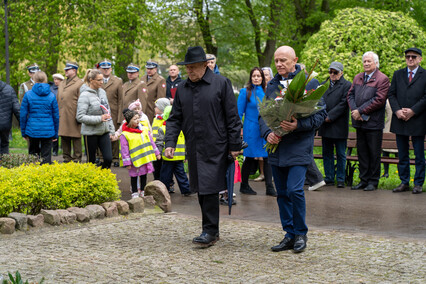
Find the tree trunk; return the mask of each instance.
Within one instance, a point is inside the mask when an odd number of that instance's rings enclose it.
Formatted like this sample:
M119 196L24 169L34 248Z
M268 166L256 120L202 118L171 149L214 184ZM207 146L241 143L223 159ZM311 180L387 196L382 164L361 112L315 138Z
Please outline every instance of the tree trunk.
M206 11L205 15L203 11L204 5L204 0L194 0L193 9L194 13L196 14L197 22L200 28L207 53L214 54L216 57L218 48L213 44L213 40L212 35L210 29L210 20L209 9L208 5L207 0L205 0L206 5Z

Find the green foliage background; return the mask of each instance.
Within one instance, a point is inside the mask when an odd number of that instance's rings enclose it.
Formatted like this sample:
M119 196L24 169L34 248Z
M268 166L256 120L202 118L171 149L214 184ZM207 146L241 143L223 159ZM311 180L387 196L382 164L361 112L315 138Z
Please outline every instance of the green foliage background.
M309 66L314 65L316 58L320 61L317 69L322 77L321 79L325 79L328 75L327 71L329 66L332 61L338 61L343 63L345 76L347 80L352 80L355 75L363 71L362 62L362 55L368 51L372 51L379 55L380 70L391 79L394 71L405 66L404 50L410 47L414 47L424 48L426 41L426 34L415 20L400 12L393 12L373 9L359 8L345 9L338 12L333 20L328 20L322 23L320 31L312 36L308 41L300 56L302 61Z

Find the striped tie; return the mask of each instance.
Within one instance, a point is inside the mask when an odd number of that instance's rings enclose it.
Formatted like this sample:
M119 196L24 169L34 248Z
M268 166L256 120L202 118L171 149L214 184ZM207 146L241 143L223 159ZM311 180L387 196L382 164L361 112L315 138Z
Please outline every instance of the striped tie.
M411 84L413 72L411 70L409 73L409 81Z

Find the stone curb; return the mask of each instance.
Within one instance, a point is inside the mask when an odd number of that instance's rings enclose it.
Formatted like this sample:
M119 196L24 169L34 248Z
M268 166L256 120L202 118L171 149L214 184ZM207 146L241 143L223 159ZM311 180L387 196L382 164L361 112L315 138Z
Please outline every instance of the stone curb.
M152 196L148 197L140 198L136 198L126 201L121 200L112 202L106 202L100 205L89 205L84 208L74 207L66 208L68 209L46 210L42 209L40 213L36 216L13 212L8 215L8 217L0 217L0 234L13 234L15 230L24 231L30 230L32 228L38 228L44 226L45 223L54 226L66 225L76 223L86 223L93 219L102 219L106 217L116 217L120 215L125 216L131 214L144 213L145 203L148 203L147 208L154 208L157 204Z

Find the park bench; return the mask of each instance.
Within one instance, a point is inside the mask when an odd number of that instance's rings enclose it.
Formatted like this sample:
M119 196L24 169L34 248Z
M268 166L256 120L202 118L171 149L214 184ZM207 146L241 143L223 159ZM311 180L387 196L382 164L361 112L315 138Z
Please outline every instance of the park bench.
M358 155L352 150L356 149L356 145L357 141L356 136L356 132L349 132L347 141L346 162L346 178L345 176L346 183L349 187L353 184L353 176L355 171L358 167ZM382 148L383 149L397 150L396 138L395 134L391 133L383 133ZM397 157L381 157L381 164L398 164L400 159L396 156ZM314 147L322 147L321 136L316 135L314 139ZM314 154L314 159L321 159L323 158L322 154ZM415 165L415 160L410 158L410 165ZM413 149L412 145L410 141L410 150L414 150ZM425 149L426 147L426 139L425 141Z

